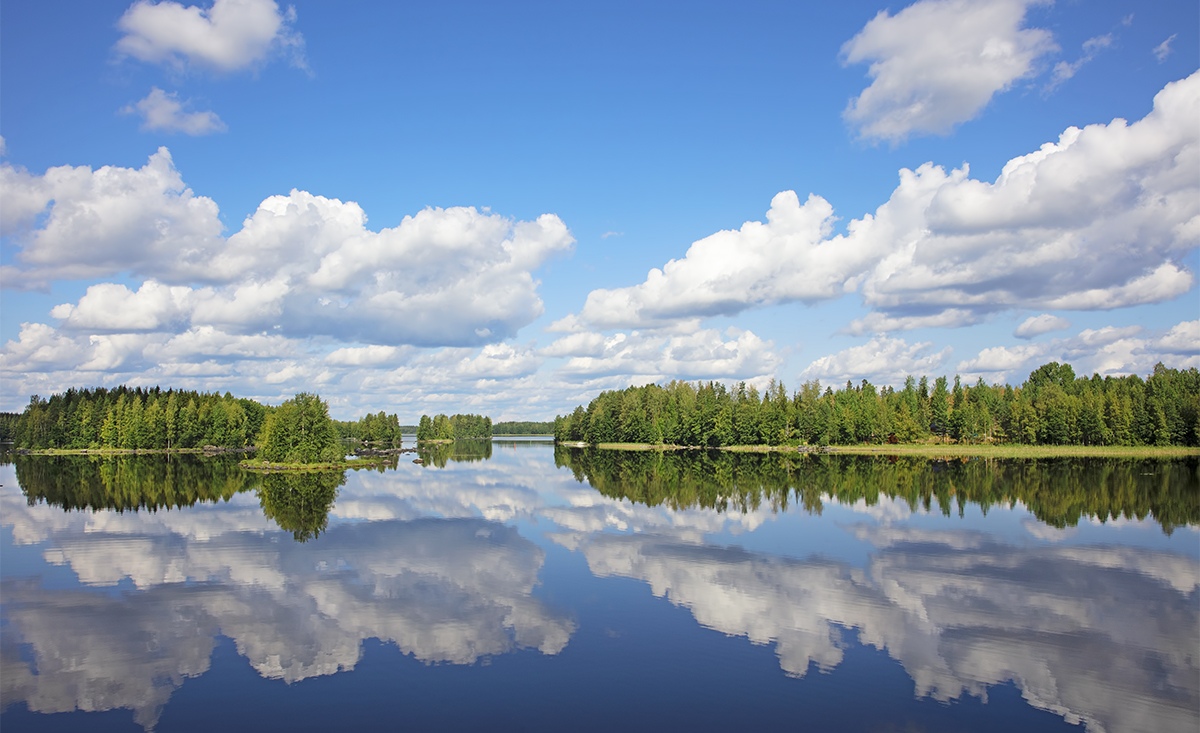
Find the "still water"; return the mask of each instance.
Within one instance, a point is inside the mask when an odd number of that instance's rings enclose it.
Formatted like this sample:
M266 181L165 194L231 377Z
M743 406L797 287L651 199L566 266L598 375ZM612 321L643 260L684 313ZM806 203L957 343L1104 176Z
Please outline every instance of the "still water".
M115 459L22 457L0 467L0 729L10 731L411 730L506 730L1189 731L1200 729L1200 472L1197 461L938 461L857 457L617 453L559 449L544 441L500 441L443 447L380 469L263 478L242 472L230 458L141 456Z

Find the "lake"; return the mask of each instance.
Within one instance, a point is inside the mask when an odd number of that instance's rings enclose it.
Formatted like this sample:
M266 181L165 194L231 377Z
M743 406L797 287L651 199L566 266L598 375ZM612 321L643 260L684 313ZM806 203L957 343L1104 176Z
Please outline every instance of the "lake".
M0 728L12 731L411 730L592 730L1101 731L1120 733L1200 730L1200 465L1197 460L937 460L876 457L613 452L558 448L543 440L500 440L440 447L386 466L328 474L258 476L241 471L230 456L22 457L0 467Z

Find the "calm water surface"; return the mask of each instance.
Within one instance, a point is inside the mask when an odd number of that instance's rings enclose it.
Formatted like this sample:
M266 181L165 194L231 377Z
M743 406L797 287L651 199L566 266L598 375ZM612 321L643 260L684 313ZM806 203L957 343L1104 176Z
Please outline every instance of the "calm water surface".
M22 457L0 468L0 728L9 731L410 730L511 730L1188 731L1200 730L1200 471L1196 461L936 461L838 457L622 454L558 449L545 442L499 441L443 448L383 470L262 478L242 472L232 460L153 456L110 459Z

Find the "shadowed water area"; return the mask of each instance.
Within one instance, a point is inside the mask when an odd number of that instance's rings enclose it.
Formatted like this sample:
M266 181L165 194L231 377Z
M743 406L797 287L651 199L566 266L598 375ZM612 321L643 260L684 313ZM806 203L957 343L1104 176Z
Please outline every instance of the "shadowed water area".
M337 473L257 475L220 456L15 456L0 468L0 726L4 731L275 730L539 730L1196 731L1200 726L1200 464L1196 459L939 460L835 455L623 452L557 448L547 441L499 440L440 445L383 465Z

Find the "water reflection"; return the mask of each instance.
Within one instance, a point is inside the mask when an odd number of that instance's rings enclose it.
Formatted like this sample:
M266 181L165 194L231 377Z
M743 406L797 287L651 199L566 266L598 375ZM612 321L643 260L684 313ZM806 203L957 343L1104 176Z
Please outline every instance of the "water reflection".
M1178 553L1118 544L1135 531L1158 545L1194 553L1194 527L1165 536L1158 530L1195 522L1196 462L955 462L786 456L586 453L496 443L431 449L424 467L404 460L389 470L257 477L217 463L154 467L154 458L69 460L61 473L40 458L20 458L20 491L6 477L0 490L0 518L7 534L0 628L0 703L43 712L129 708L150 729L186 678L207 674L218 636L227 636L260 677L293 682L359 668L364 640L377 638L424 663L466 665L520 650L555 658L553 666L527 665L534 691L541 675L582 675L602 696L623 668L600 669L593 642L575 644L576 653L557 656L577 633L575 615L606 625L604 613L627 614L628 597L594 601L618 576L648 584L650 594L687 609L698 625L773 648L779 660L760 667L810 683L846 669L847 650L861 643L883 651L912 676L915 698L943 701L986 696L994 686L1011 682L1030 704L1097 731L1194 730L1199 726L1200 563ZM663 679L662 704L683 708L684 693ZM958 515L969 503L992 509L985 521L961 521ZM682 669L728 662L700 656L668 660ZM850 677L836 688L850 700L863 692ZM12 570L13 549L41 561ZM1063 538L1083 517L1106 521ZM774 535L776 547L752 549L763 535ZM748 697L747 707L778 705L779 701ZM1119 531L1122 516L1135 518L1133 530ZM839 554L838 542L860 548Z
M168 456L158 455L87 456L83 455L37 456L12 455L18 483L31 505L43 502L69 510L89 509L94 510L109 509L118 511L189 507L199 503L225 500L258 484L258 477L241 469L235 456L203 456L185 454Z
M262 477L258 492L263 513L277 523L280 528L292 532L294 539L299 542L305 542L318 536L328 526L328 516L338 492L338 488L345 483L345 472L287 472L267 474Z
M492 441L479 439L453 441L449 443L418 443L417 448L418 458L425 465L444 469L449 462L472 462L483 461L491 458L493 449Z
M1089 731L1195 731L1200 723L1200 673L1196 652L1198 574L1195 562L1175 555L1125 548L1026 548L1000 543L978 532L902 530L860 524L853 531L878 549L864 569L825 559L794 560L732 548L708 546L663 536L565 533L559 541L583 552L594 574L635 578L647 582L654 594L689 609L701 625L760 644L774 643L782 670L802 678L812 667L827 673L841 662L845 644L840 628L855 629L859 641L881 649L900 662L914 681L916 695L947 701L969 694L986 699L989 686L1012 681L1032 705L1061 715L1069 722L1085 722Z
M190 542L177 538L79 538L63 541L56 557L93 585L116 585L134 573L139 592L113 594L46 589L34 581L5 581L3 588L6 622L0 629L0 648L3 652L3 705L24 700L31 710L42 712L130 708L141 725L152 728L169 696L185 677L205 673L217 633L230 637L259 675L291 682L355 668L364 640L377 638L426 663L470 664L484 657L530 648L551 656L564 649L575 627L572 621L531 596L545 553L511 528L479 519L422 519L331 527L317 544L276 543L270 535L235 533L207 542ZM150 552L163 572L138 572L134 566Z
M937 507L943 514L961 513L968 504L977 504L984 510L1021 503L1045 523L1055 527L1075 526L1082 517L1105 520L1154 518L1168 535L1177 527L1200 524L1200 463L1194 458L1172 461L1120 459L987 460L977 459L931 460L913 457L872 457L845 455L745 454L722 452L627 452L557 447L555 463L569 468L580 482L585 481L605 495L654 506L662 504L676 509L695 506L725 511L732 508L745 512L765 506L776 512L798 504L811 513L820 513L825 499L833 498L843 504L874 503L881 497L904 499L912 509Z

